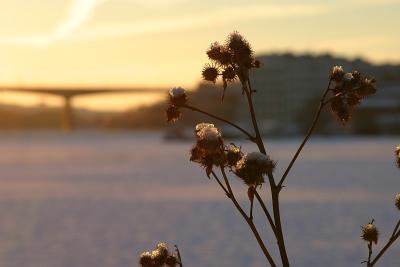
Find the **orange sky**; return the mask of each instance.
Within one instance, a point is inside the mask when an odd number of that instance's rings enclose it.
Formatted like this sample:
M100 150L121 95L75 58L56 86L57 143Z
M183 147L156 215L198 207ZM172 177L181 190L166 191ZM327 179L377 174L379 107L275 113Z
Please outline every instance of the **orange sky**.
M328 52L351 57L362 56L374 62L400 62L400 0L327 0L277 1L257 0L253 1L219 0L190 1L185 0L0 0L0 84L23 85L87 85L165 87L179 85L191 88L199 81L201 68L206 61L205 50L214 39L222 41L230 31L239 30L253 45L256 52L286 51L305 52ZM95 109L121 110L133 105L156 100L164 96L144 95L100 95L79 98L74 102L79 106ZM0 102L33 105L40 103L56 105L60 102L54 97L7 93L1 92Z

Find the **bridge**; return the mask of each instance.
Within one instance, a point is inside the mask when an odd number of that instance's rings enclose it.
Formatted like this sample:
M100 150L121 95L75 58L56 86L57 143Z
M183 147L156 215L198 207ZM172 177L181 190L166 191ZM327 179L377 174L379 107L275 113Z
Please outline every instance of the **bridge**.
M109 93L132 93L136 94L145 93L166 93L168 89L164 89L148 88L147 89L141 88L101 88L67 87L60 87L56 88L44 87L12 87L0 86L0 91L6 91L22 93L32 93L45 94L62 97L64 100L64 104L62 118L62 127L65 131L69 131L73 129L73 114L72 99L79 96L84 95L100 94Z

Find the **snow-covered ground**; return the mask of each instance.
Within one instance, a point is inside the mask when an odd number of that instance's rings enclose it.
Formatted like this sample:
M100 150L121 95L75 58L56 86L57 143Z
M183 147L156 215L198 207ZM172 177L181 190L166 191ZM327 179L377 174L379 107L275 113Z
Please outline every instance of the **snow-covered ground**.
M158 240L180 245L186 267L220 267L266 266L262 255L247 226L232 205L218 189L214 181L207 179L200 167L188 161L191 142L164 142L159 134L147 133L102 133L80 132L70 134L44 133L0 134L0 267L137 267L137 255L144 250L152 248ZM298 267L358 266L367 256L366 244L360 240L360 226L374 218L381 233L381 246L400 216L400 212L394 208L393 199L396 192L400 192L400 170L394 167L394 146L400 142L400 137L353 138L314 138L306 148L287 180L287 186L282 193L282 205L285 236L292 265ZM299 139L266 140L268 153L278 164L276 176L280 173L299 143ZM379 266L400 267L400 243L387 253ZM245 188L237 181L233 187L246 206ZM256 222L264 230L267 222L256 209ZM256 148L247 142L244 146L245 152ZM277 257L274 241L267 244Z

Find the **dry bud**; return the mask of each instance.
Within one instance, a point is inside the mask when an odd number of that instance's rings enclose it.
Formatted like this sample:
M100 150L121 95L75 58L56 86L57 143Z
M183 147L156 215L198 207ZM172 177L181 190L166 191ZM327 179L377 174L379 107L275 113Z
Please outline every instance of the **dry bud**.
M186 104L187 100L187 95L185 89L184 89L180 87L174 87L176 88L172 88L169 92L170 103L173 105L178 106L182 106Z
M224 69L222 73L223 80L230 82L235 80L236 76L236 74L235 70L231 67L228 67Z
M253 53L250 45L248 41L240 34L236 31L232 33L228 36L227 46L234 52L234 56L238 58L247 58L251 57Z
M330 79L337 82L341 82L343 78L344 74L344 71L342 66L334 66L331 70L330 75Z
M152 254L150 252L146 251L141 254L139 259L139 263L141 267L153 267L153 265Z
M369 223L363 226L362 227L362 236L361 234L362 239L368 242L374 242L376 245L378 241L378 235L379 235L378 231L376 227L373 223Z
M180 117L181 116L181 112L180 112L179 108L173 105L172 105L168 107L166 111L167 121L168 122L173 122L177 121Z
M244 181L245 184L249 186L256 186L264 182L263 176L273 171L275 164L268 156L263 154L259 152L252 152L244 155L237 163L235 169L235 174Z
M232 167L235 166L236 166L237 162L242 158L243 154L241 151L240 147L234 146L236 145L232 145L226 148L226 152L227 164Z
M395 205L400 211L400 193L396 193L398 194L395 196Z
M202 71L202 75L204 80L209 81L215 83L218 77L219 73L219 72L218 68L212 65L208 64L206 64L203 69Z
M359 86L356 90L357 94L358 94L363 97L368 96L375 94L377 90L376 85L376 81L374 78L368 79L369 78L365 78L363 79L362 79Z
M206 52L208 56L210 59L215 61L222 65L228 65L231 63L232 59L232 54L230 50L226 47L222 45L217 42L216 42L212 44L211 45L208 51Z
M396 163L399 169L400 167L400 144L398 145L397 146L395 152L396 159Z

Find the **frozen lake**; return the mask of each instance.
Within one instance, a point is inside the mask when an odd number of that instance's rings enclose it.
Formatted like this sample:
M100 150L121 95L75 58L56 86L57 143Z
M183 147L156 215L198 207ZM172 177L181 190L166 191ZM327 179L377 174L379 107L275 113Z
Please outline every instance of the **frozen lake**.
M69 135L49 133L0 134L0 215L0 267L136 267L138 254L144 250L152 248L158 240L180 245L185 267L220 267L267 266L256 242L245 223L214 182L205 177L200 167L188 161L191 142L163 142L159 134L147 133L93 133L79 132ZM393 203L394 195L400 191L400 170L395 168L393 150L400 137L352 138L313 138L287 178L287 186L282 193L282 213L288 251L293 267L305 267L358 266L367 256L366 244L360 240L360 226L373 218L381 231L381 246L400 216ZM278 162L277 175L281 172L299 143L298 139L266 140L268 153ZM396 244L387 254L378 266L387 267L400 267L400 244ZM259 226L264 229L265 221L257 209L255 216ZM235 192L245 191L245 187L236 181ZM247 142L244 151L257 149ZM244 204L246 198L240 194ZM271 241L268 247L275 247Z

